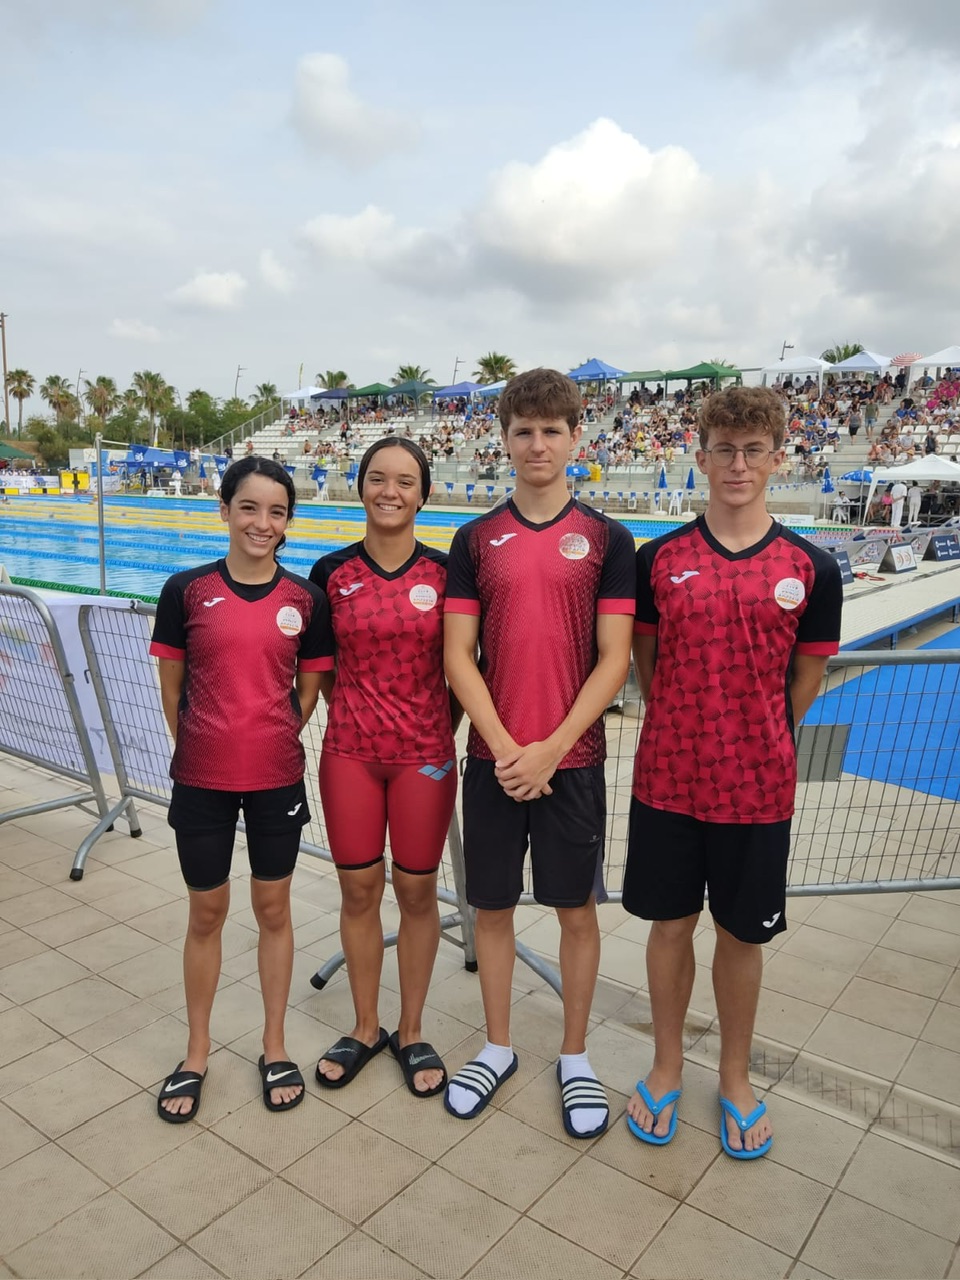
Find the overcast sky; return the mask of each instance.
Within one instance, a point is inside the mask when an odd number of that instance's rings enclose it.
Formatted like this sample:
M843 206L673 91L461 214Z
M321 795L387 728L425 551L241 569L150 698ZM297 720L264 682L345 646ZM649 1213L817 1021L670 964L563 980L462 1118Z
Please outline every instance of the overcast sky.
M758 0L486 0L481 6L438 0L325 3L297 0L0 0L2 179L0 183L0 309L8 313L8 366L67 376L109 374L124 388L135 369L157 369L184 394L195 386L231 396L239 364L241 396L267 380L287 392L326 368L346 370L356 385L390 376L401 362L427 366L440 383L472 373L479 355L496 348L524 367L541 363L567 368L595 355L627 369L685 364L717 356L753 366L778 357L784 339L803 355L854 339L885 355L960 343L960 4L950 0Z

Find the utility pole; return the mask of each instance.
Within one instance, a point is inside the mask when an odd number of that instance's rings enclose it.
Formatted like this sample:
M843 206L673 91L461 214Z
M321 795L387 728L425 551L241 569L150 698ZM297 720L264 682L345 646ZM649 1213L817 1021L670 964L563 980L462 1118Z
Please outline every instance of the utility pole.
M456 385L458 369L461 362L462 362L458 355L455 360L455 363L452 380L452 385Z
M78 404L78 424L82 426L84 418L83 399L81 391L81 378L85 371L80 367L78 374L76 385L76 396Z
M6 433L12 436L12 428L10 420L9 401L9 391L7 380L6 327L7 315L0 311L0 346L2 346L2 365L4 400L4 416Z
M785 351L794 349L794 344L791 344L784 340L781 350L780 361L782 362L784 359Z
M240 377L243 372L247 372L245 368L238 364L235 382L234 399L236 399L238 394L238 386Z

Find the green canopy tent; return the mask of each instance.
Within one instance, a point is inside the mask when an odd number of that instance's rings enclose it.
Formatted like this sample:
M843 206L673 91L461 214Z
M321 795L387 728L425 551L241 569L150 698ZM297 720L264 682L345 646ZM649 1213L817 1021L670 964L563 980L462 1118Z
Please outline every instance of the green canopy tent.
M415 379L411 379L392 386L389 390L391 394L399 395L411 398L417 403L422 396L428 393L432 394L436 389L436 385Z
M664 371L663 376L665 380L711 381L719 385L721 381L731 379L742 381L742 371L731 366L706 362L702 362L686 369Z
M19 459L28 459L33 460L33 455L14 446L4 442L0 442L0 459L12 460Z
M662 381L665 376L664 371L657 369L637 371L620 375L616 380L618 383L636 382L640 383L652 381Z
M396 393L398 389L394 387L378 382L376 382L358 389L350 389L348 398L357 398L380 397L387 395Z

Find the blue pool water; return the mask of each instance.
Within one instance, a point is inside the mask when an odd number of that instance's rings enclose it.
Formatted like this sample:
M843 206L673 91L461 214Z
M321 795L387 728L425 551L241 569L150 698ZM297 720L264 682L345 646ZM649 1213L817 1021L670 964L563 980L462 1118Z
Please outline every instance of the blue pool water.
M197 529L198 517L215 515L215 504L186 500L127 497L105 500L107 589L156 598L170 574L220 557L227 551L227 530L218 524L207 529ZM63 585L99 588L98 536L92 502L50 497L33 503L18 516L16 500L4 508L0 522L0 561L12 577ZM359 505L323 504L300 506L280 560L291 571L306 576L320 555L356 540L364 513ZM425 538L448 534L480 513L480 508L456 512L428 509L418 515L417 530ZM635 538L645 540L661 535L679 523L641 518L622 521ZM162 528L152 523L159 518L165 522ZM345 526L342 533L334 527L339 523Z

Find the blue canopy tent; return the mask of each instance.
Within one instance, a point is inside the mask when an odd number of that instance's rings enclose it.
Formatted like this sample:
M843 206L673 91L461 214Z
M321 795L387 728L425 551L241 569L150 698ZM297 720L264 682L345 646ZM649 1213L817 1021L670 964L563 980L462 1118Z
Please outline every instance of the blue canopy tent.
M322 391L316 398L322 400L335 400L340 401L348 399L353 394L349 388L333 388Z
M580 383L594 382L601 383L619 378L623 375L625 371L596 358L591 358L579 367L570 371L567 376L575 382Z
M493 383L479 386L475 394L480 397L487 398L499 395L508 383L505 379Z
M444 398L450 398L469 397L481 390L481 384L469 381L465 381L437 389L433 393L433 399Z

